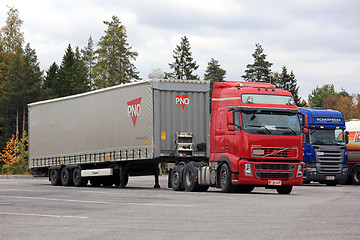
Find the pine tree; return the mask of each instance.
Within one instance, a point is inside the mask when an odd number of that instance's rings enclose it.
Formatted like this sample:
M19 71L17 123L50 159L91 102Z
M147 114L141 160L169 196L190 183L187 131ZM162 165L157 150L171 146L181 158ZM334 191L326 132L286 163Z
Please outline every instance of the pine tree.
M43 95L43 99L49 99L56 98L57 96L55 92L55 86L57 85L58 77L58 72L59 68L57 64L54 62L49 68L46 72L46 76L42 85Z
M198 69L199 65L196 64L196 61L193 60L192 54L190 51L191 47L187 37L185 35L181 40L180 47L178 44L176 47L174 51L172 52L174 53L173 57L175 61L174 62L169 64L170 68L173 69L173 73L165 73L165 77L168 78L178 79L185 80L199 80L199 76L192 73Z
M87 73L88 82L90 87L90 89L93 84L93 68L96 62L95 61L96 57L95 56L94 43L91 36L90 36L88 40L88 43L86 47L82 50L81 49L82 57L88 72Z
M276 86L278 88L289 91L293 96L293 98L297 106L303 106L306 104L299 96L298 89L299 91L299 87L297 84L297 80L292 70L290 74L288 74L287 69L285 66L283 66L282 71L278 78L277 77L276 83L274 80L274 83Z
M80 53L80 51L78 47L76 47L74 55L75 60L73 68L74 73L74 77L72 79L71 84L72 94L76 94L86 92L90 90L90 87L88 75L88 70L86 64L83 59L83 58Z
M132 50L127 41L126 27L121 24L117 16L112 16L112 22L104 21L104 23L108 28L105 32L105 36L102 37L98 43L99 48L95 52L97 61L93 69L94 83L94 88L98 89L102 88L130 82L132 80L139 80L140 78L133 63L130 62L137 59L138 53Z
M254 59L254 63L252 64L248 64L247 66L247 70L245 70L245 75L241 76L243 77L245 81L254 82L270 82L270 78L271 70L272 63L271 63L266 60L266 55L262 52L264 51L261 45L258 43L256 46L255 53L253 54L252 55Z
M209 81L210 81L210 100L212 96L213 84L216 82L223 82L225 78L226 72L223 68L222 70L220 63L219 65L219 61L212 58L211 57L210 63L209 61L206 71L205 69L204 80Z
M73 65L74 67L75 61L74 53L73 51L70 44L69 44L67 48L63 57L62 62L59 68L57 81L54 87L54 92L57 98L58 97L62 97L72 95L71 82L74 76Z

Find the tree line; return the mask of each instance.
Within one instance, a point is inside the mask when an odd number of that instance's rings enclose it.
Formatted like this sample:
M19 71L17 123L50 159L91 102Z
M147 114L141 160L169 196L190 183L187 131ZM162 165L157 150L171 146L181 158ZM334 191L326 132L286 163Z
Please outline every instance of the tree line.
M5 24L0 30L0 173L19 174L26 172L27 150L27 104L33 102L72 95L125 83L142 80L134 64L138 55L128 43L126 28L115 15L110 21L104 21L106 28L103 35L96 45L90 35L86 46L82 50L77 46L73 47L69 43L59 66L55 61L45 72L40 69L35 49L32 49L29 43L25 44L24 33L20 30L23 23L16 8L9 7ZM355 117L360 118L359 94L351 96L344 90L339 93L335 92L333 85L325 85L321 87L316 87L308 97L308 103L299 97L297 80L293 71L289 72L285 66L278 72L271 69L272 64L267 59L262 46L258 43L253 54L254 62L246 66L245 72L242 77L244 81L259 82L270 82L277 87L291 92L297 105L333 108L344 112L347 119ZM199 66L192 56L189 40L185 35L173 51L173 62L169 63L170 72L164 72L159 68L153 69L147 78L161 78L190 80L200 80L200 76L195 73ZM215 58L210 58L202 80L210 81L211 91L214 82L225 81L226 71Z

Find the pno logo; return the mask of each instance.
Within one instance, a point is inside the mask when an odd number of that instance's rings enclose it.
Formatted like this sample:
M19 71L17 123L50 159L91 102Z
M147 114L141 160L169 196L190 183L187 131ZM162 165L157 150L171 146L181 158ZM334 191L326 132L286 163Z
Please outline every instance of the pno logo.
M180 105L183 110L186 104L187 106L189 103L189 99L190 95L180 95L176 96L176 104L179 104Z
M131 117L133 123L135 128L137 117L141 115L141 104L140 106L141 100L142 98L140 97L131 101L127 102L128 107L127 110L128 118Z

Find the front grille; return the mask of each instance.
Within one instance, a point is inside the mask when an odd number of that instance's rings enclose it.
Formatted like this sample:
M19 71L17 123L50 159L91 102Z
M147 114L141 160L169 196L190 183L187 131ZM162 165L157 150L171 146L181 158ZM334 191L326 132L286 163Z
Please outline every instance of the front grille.
M252 146L251 149L251 155L252 157L269 158L297 158L298 156L298 148L295 147L291 148L286 148L268 147Z
M266 172L256 172L256 177L263 179L286 179L293 178L294 173L282 173Z
M323 174L332 173L340 173L342 169L342 164L344 155L344 151L343 147L333 146L318 146L315 150L319 169L319 173L325 173Z
M293 164L254 164L255 168L255 170L277 170L294 171L295 169L295 165Z

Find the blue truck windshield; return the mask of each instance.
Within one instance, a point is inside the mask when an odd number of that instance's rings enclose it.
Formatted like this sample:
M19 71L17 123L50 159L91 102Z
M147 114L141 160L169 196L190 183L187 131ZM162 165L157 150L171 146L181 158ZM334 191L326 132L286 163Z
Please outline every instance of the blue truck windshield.
M268 112L261 111L260 113L254 112L249 112L243 111L241 113L242 127L244 131L255 134L261 134L284 135L298 135L301 133L301 129L297 113L266 111Z
M310 144L317 145L345 145L344 134L344 130L340 129L310 129L309 136L311 137L309 138Z

